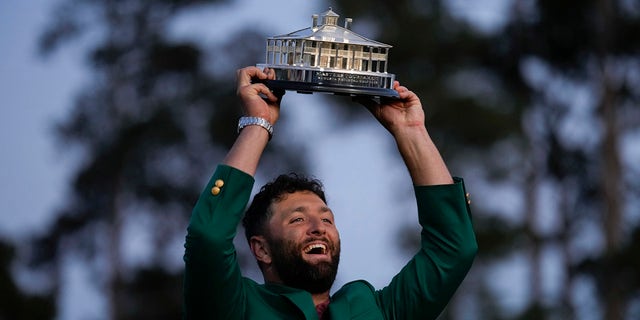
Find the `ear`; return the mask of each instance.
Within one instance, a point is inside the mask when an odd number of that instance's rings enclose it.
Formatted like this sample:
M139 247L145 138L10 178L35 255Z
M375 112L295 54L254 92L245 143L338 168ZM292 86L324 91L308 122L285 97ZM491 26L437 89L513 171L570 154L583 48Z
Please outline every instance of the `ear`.
M250 248L253 254L258 261L265 264L270 265L272 261L272 259L269 246L264 236L252 236L249 242Z

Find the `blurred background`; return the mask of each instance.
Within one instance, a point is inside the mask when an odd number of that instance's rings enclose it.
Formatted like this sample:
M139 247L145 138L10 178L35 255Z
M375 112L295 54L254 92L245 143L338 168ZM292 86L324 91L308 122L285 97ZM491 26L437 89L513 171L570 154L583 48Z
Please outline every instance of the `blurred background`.
M0 319L177 319L181 316L183 243L190 211L200 191L234 139L239 107L235 99L235 69L264 62L265 38L311 26L311 15L331 8L343 18L352 17L354 32L391 45L389 71L421 97L427 114L427 126L454 175L464 177L472 199L473 220L481 250L473 268L440 319L640 319L640 55L640 0L487 0L303 1L47 0L0 2L0 83L2 168L0 172ZM282 172L300 170L323 180L342 236L343 252L336 287L362 277L381 289L416 251L419 231L410 180L390 136L360 107L344 96L286 93L281 119L258 172L257 187ZM242 239L237 241L240 259L247 276L263 281Z

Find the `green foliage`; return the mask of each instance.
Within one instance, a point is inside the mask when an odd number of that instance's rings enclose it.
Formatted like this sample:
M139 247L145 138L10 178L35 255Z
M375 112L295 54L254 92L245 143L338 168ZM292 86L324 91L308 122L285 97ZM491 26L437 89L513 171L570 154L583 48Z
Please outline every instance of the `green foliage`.
M493 33L479 32L471 24L452 15L445 1L335 1L334 10L345 16L355 16L354 30L362 21L373 38L393 45L390 54L389 71L396 74L399 80L422 98L430 132L444 153L453 172L465 172L464 166L473 161L487 180L483 185L508 184L513 186L525 201L522 209L514 209L508 224L482 202L502 199L497 193L494 199L475 199L473 205L474 219L480 250L478 264L483 266L516 253L528 255L532 274L530 305L518 315L505 315L499 303L489 301L483 285L475 285L477 305L489 305L477 319L530 319L565 318L576 306L568 299L574 277L587 275L598 284L597 300L602 300L604 317L621 319L630 301L640 293L631 253L628 248L635 241L621 221L625 219L638 226L637 215L630 218L622 208L633 205L633 199L639 194L637 169L625 168L618 148L624 135L633 132L640 126L638 82L631 75L640 73L640 43L637 32L640 18L637 1L511 1L504 27ZM563 300L554 302L545 301L538 290L543 259L538 252L548 246L557 246L569 254L561 271L568 278L567 284L556 293ZM542 234L535 223L541 203L540 192L545 184L558 189L558 196L552 213L563 224L550 232ZM580 228L592 223L601 227L600 234L592 239L595 247L599 237L604 237L606 250L596 255L568 249L583 235ZM579 113L603 127L591 131L592 141L572 142L576 137L568 133L568 124ZM405 238L408 233L400 230L399 245L411 252L416 248L417 238ZM588 103L578 102L579 89L589 90L592 94ZM509 150L512 154L497 154L500 144L520 144ZM489 268L477 267L481 269L470 282L486 282L484 274ZM445 312L442 318L452 318L454 313ZM533 60L539 64L529 69ZM621 172L634 176L624 178ZM467 179L468 187L475 184Z
M182 291L182 276L179 274L169 274L162 268L155 267L151 269L145 269L137 270L133 276L133 280L125 283L120 283L123 287L118 290L119 294L116 299L120 312L115 318L120 319L150 319L180 319L182 315L182 297L180 294Z
M212 71L221 66L207 63L221 57L232 57L237 65L249 65L262 55L264 35L252 30L242 31L234 37L244 40L218 44L216 50L210 50L199 43L171 39L167 30L171 22L184 10L197 10L198 6L219 5L224 1L62 1L51 26L41 37L41 50L44 55L71 40L91 36L87 57L94 76L78 96L69 116L58 124L56 133L60 142L80 150L83 156L72 180L73 196L57 214L57 219L48 231L32 240L29 265L43 270L59 270L66 255L71 255L82 259L95 275L95 285L102 287L109 300L108 312L114 319L175 319L180 317L182 299L181 272L169 271L164 260L171 241L184 234L192 207L214 166L222 157L235 138L235 120L241 115L235 97L235 75L231 72L217 77ZM125 227L133 225L151 236L150 268L126 265L121 251L126 246ZM289 163L295 167L303 168L300 158L286 153L295 150L295 146L276 152L267 149L264 163ZM146 215L150 224L140 224L135 218ZM61 281L53 271L50 275L54 282ZM98 265L95 261L107 261L106 265ZM57 283L54 287L59 289L63 284ZM272 149L280 148L274 143Z
M606 318L621 318L630 303L640 295L637 216L627 216L621 208L631 207L640 195L639 172L625 167L617 148L625 135L639 127L640 10L637 1L513 1L504 26L495 33L478 32L471 24L452 15L446 2L408 0L335 1L334 10L344 17L355 17L354 31L394 46L390 54L389 71L423 99L429 129L454 172L465 173L466 163L477 163L486 186L503 182L514 187L525 203L508 214L515 218L506 222L486 202L504 199L495 191L492 199L473 199L474 220L481 252L463 293L477 304L478 319L530 319L563 318L575 314L570 295L572 280L581 275L595 281ZM233 75L217 76L210 72L225 66L208 64L214 58L230 59L238 65L252 65L262 55L264 35L255 30L243 30L228 42L205 48L203 44L167 38L167 26L181 12L226 1L129 0L125 1L61 1L50 27L42 34L40 50L44 55L73 39L91 38L87 59L94 76L78 96L71 113L57 128L59 141L82 150L83 158L73 178L73 195L47 232L32 241L31 266L56 270L66 253L80 254L88 263L97 259L111 263L98 279L111 298L109 311L118 319L179 318L179 274L172 274L162 264L163 249L174 234L183 234L190 209L212 167L232 143L236 116ZM531 266L531 289L540 280L541 250L547 246L558 247L567 255L562 263L566 284L556 291L559 301L548 301L532 289L528 308L507 315L488 287L491 264L517 252L527 255ZM148 268L124 266L120 255L123 227L133 213L151 216L154 251ZM55 312L53 296L33 300L17 291L6 267L14 256L10 248L3 248L3 293L10 292L4 318L48 318ZM274 144L268 150L264 163L270 168L286 162L290 168L304 168L303 147ZM565 126L578 111L602 127L593 129L594 143L572 142ZM535 223L541 206L540 191L551 184L558 195L542 208L551 210L561 226L541 234ZM582 235L581 227L592 223L601 228L592 245L606 248L586 253L571 248ZM466 306L455 299L442 317L451 320ZM591 92L588 103L578 104L572 93L577 86ZM339 108L340 118L356 121L361 113L352 108ZM525 66L536 60L535 72L544 74L541 81L533 81ZM402 248L414 248L417 240L400 231ZM501 144L516 146L503 155ZM27 309L43 312L25 316Z
M26 294L21 291L13 279L11 270L12 262L15 256L15 249L9 244L0 240L0 319L12 319L17 320L26 319L50 319L54 317L56 309L53 295L49 295L41 296Z

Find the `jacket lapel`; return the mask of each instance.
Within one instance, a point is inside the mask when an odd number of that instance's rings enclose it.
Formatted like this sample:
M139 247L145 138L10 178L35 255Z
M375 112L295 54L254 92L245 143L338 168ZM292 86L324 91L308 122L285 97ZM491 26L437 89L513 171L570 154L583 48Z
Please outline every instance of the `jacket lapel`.
M285 297L297 307L301 312L307 320L319 320L311 294L305 291L280 285L274 284L268 284L269 290L277 293Z

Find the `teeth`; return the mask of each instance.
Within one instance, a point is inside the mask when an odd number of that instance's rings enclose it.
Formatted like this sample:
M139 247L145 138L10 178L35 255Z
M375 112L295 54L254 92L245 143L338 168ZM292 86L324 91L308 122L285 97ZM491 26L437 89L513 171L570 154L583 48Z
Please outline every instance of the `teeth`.
M326 252L326 246L323 244L313 244L308 246L304 249L304 253L308 253L315 249L320 249L323 254Z

